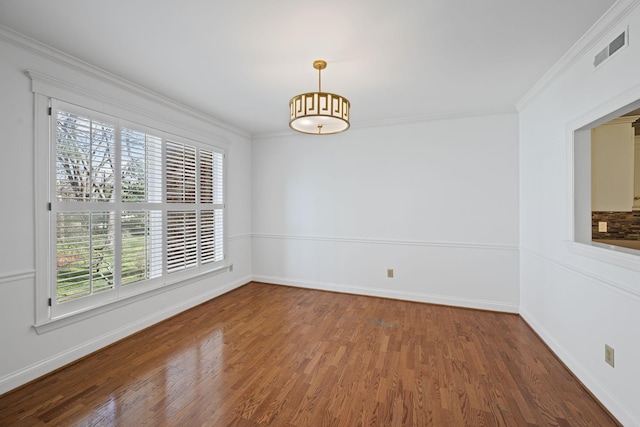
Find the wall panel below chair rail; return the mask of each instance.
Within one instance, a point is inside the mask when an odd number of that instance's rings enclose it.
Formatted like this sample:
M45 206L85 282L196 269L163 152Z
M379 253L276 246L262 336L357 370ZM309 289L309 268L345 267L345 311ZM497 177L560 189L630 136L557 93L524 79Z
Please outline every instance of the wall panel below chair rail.
M465 243L421 242L271 235L254 235L253 252L253 278L257 281L325 290L499 311L518 313L519 303L519 255L517 246ZM388 269L393 269L393 278L388 277Z

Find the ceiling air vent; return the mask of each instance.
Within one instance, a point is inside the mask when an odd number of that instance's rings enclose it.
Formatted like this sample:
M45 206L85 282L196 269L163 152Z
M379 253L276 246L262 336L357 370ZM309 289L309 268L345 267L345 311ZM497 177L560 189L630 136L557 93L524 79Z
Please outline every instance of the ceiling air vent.
M597 67L614 54L622 48L628 44L628 29L618 36L596 55L594 59L594 67Z

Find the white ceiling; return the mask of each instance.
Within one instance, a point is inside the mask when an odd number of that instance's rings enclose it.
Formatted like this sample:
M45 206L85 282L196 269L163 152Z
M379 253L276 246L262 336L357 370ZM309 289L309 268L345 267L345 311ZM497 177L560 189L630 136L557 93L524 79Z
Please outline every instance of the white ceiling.
M293 95L317 89L317 71L311 67L314 59L325 59L329 66L322 72L323 90L345 95L351 102L352 127L375 123L450 115L515 111L515 104L609 8L615 0L397 0L327 0L312 2L301 0L107 0L0 0L0 23L30 37L256 135L288 132L288 101Z

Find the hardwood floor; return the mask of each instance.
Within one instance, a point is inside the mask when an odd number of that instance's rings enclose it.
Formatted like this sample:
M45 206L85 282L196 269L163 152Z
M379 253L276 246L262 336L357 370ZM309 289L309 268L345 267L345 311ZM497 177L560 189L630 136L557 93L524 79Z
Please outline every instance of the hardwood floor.
M322 426L401 426L461 426L470 425L524 426L545 425L572 426L599 426L618 425L569 373L519 316L383 299L251 283L136 334L22 388L0 396L0 426L56 425L139 426Z

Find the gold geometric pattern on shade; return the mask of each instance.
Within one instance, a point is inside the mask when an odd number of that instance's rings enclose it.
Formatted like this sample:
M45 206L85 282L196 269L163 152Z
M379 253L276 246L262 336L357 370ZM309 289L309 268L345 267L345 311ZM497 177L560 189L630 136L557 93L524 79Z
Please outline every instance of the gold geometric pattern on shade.
M319 83L317 92L310 92L297 95L290 100L290 120L289 125L292 129L303 133L319 135L325 135L338 133L347 130L350 126L350 104L349 100L340 95L321 91L321 70L326 68L326 61L319 60L314 62L314 68L318 69L318 75Z

